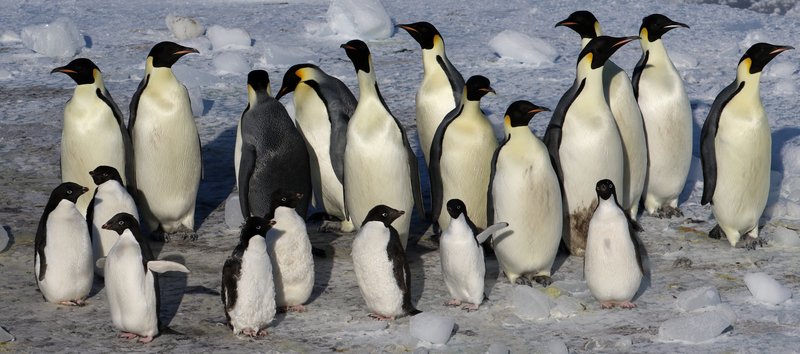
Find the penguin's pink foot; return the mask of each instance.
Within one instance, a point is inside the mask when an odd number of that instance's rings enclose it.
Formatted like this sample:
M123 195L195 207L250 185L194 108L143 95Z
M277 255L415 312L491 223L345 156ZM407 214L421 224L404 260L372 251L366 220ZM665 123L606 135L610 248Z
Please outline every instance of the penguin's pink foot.
M372 313L371 312L368 316L376 320L385 321L394 320L395 318L394 316L390 317L384 317L384 316Z
M77 306L82 307L80 306L85 306L85 302L86 301L78 299L80 300L71 300L59 302L60 305L71 306Z
M117 336L120 338L127 339L134 339L138 337L140 337L136 334L127 332L119 332L121 333Z
M457 299L450 299L443 304L446 306L451 306L455 307L456 306L460 306L462 303L463 302Z
M619 303L619 306L622 308L628 309L632 309L637 307L637 305L631 302L626 301L624 302Z
M260 337L264 337L268 335L268 333L266 329L262 329L258 331L257 336Z
M146 344L152 342L154 338L153 336L149 336L145 337L140 337L138 340L139 343Z
M612 309L615 305L615 303L610 301L606 301L608 302L601 302L601 309Z
M463 305L462 309L468 312L473 312L478 310L480 305L476 304L468 304L464 306Z
M286 306L282 306L278 307L278 312L283 313L292 312L296 312L300 313L302 312L306 312L306 308L301 304L300 305Z

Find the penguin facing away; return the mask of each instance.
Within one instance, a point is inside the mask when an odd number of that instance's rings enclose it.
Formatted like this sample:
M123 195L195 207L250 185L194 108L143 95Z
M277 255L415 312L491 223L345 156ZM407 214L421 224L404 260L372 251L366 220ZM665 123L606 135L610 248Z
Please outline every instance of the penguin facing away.
M235 335L243 334L252 337L261 337L267 335L266 327L273 321L276 311L272 267L267 250L265 236L276 221L258 217L248 217L242 228L239 243L224 264L222 272L222 286L221 297L229 327L233 330Z
M644 274L640 250L640 245L636 237L635 230L632 222L619 205L616 196L616 191L612 181L605 179L597 182L596 187L599 202L591 218L584 262L584 273L586 282L592 294L601 304L601 308L608 309L617 306L624 308L633 308L637 307L631 301L639 288Z
M633 86L643 117L648 147L648 157L649 161L644 193L644 205L648 214L661 218L683 216L678 206L678 199L688 175L692 157L692 138L693 123L691 107L682 79L671 61L661 38L665 33L676 28L689 26L671 20L664 15L654 14L644 18L640 30L640 42L643 53L633 72Z
M170 234L176 233L186 238L197 239L194 230L194 216L196 199L202 171L202 164L200 140L192 112L188 92L172 73L171 66L185 54L198 53L197 49L182 46L172 42L160 42L151 49L146 61L145 75L131 101L128 127L133 143L136 181L138 190L137 202L143 222L156 237L168 241Z
M381 320L392 320L399 316L408 315L414 315L420 313L411 303L410 290L411 278L407 259L397 231L391 224L405 213L404 211L394 209L385 205L379 205L371 209L360 228L353 241L351 254L353 259L354 270L361 294L371 312L369 316Z
M309 156L306 145L300 133L283 105L267 92L270 82L267 72L263 70L254 70L248 74L248 105L243 114L241 127L242 133L241 158L239 174L239 196L242 213L245 218L258 215L266 215L270 210L270 199L274 191L283 188L301 193L305 196L297 207L298 214L305 219L307 213L311 189Z
M346 217L343 190L344 166L344 155L348 122L357 104L356 98L349 89L341 80L329 75L313 64L298 64L291 67L284 76L282 85L276 97L278 99L291 92L295 92L293 96L297 125L307 144L310 159L311 175L315 205L330 216L340 220L339 224L329 223L322 224L324 230L336 229L346 232L354 231L353 222Z
M64 109L63 126L61 141L61 177L63 182L73 182L86 186L92 185L94 181L85 173L100 165L112 166L122 173L123 185L128 186L130 191L135 191L132 149L130 137L124 125L122 113L105 87L101 71L90 59L78 58L64 66L53 69L51 73L61 72L71 77L77 84L72 97L67 103ZM77 205L82 215L86 214L87 205L93 196L84 193L78 200Z
M760 99L760 78L763 68L780 53L793 48L765 43L757 43L750 47L740 59L735 80L716 97L701 130L701 157L704 180L704 186L701 204L711 203L714 216L718 223L708 235L719 240L724 234L731 246L753 248L758 242L758 224L767 202L769 191L771 163L771 134L769 122Z
M92 248L86 221L80 213L75 203L81 195L88 191L87 188L72 182L65 182L56 187L52 192L39 223L35 239L34 267L37 285L46 301L63 305L83 306L92 286L93 279L92 264Z

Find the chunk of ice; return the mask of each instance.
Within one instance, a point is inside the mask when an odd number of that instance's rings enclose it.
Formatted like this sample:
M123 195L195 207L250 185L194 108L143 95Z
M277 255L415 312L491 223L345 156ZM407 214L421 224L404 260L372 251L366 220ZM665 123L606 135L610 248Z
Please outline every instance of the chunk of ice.
M379 0L332 0L327 12L327 17L328 25L334 33L340 36L348 38L358 38L364 40L386 39L392 36L394 29L391 18Z
M212 25L207 29L206 34L212 44L214 51L226 49L245 49L251 47L252 41L248 32L240 28L227 28L217 25Z
M758 301L776 305L780 304L792 297L792 293L790 289L787 288L765 273L761 272L757 273L752 273L744 275L744 280L748 289Z
M502 58L527 64L536 67L545 67L553 64L558 54L555 48L547 42L540 38L532 37L522 33L510 30L505 30L494 37L489 41L489 45L495 53Z
M580 294L588 293L589 289L585 281L581 280L559 280L552 283L550 287L558 288L570 293L573 296Z
M553 354L569 354L569 351L566 345L563 341L556 339L552 340L547 343L547 349L546 353Z
M550 298L541 292L531 287L522 285L518 285L512 290L511 301L514 308L514 312L516 316L523 320L536 320L545 319L550 316L551 302Z
M424 312L411 317L409 326L411 336L421 340L436 344L445 344L449 339L455 324L453 319L445 317L428 312Z
M20 36L16 33L12 31L8 30L7 30L0 34L0 44L2 44L6 45L14 43L21 42L21 40Z
M554 318L564 318L573 316L586 308L581 302L574 298L570 296L560 296L554 300L555 305L550 310L550 315Z
M716 288L712 286L707 286L694 289L687 290L678 295L676 302L677 307L681 310L687 312L709 306L713 306L720 303L720 297Z
M771 240L770 244L788 247L796 247L800 246L800 237L798 237L797 231L782 227L776 227Z
M61 17L48 24L35 25L24 27L21 33L21 39L24 46L40 54L51 57L72 57L78 53L85 43L76 26L69 18Z
M223 74L238 74L247 73L250 71L251 67L245 57L236 52L222 52L213 56L213 64L218 73Z
M667 320L659 327L658 338L663 341L675 341L689 343L701 343L712 339L718 336L731 326L731 323L726 316L716 311L711 311L707 312L703 312L684 317Z
M238 191L234 191L234 192L230 194L225 203L225 222L226 226L230 229L239 229L242 225L244 221L241 210L239 196Z
M2 252L5 250L9 243L9 236L5 228L0 225L0 252Z
M181 16L173 14L169 14L165 19L167 27L176 39L181 40L189 39L198 37L205 32L205 28L196 18Z

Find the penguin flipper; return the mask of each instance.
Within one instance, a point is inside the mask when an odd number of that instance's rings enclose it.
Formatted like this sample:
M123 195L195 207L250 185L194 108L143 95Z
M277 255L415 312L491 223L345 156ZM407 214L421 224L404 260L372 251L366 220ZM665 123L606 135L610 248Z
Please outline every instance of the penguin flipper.
M501 150L508 141L510 137L506 137L499 145L494 152L491 162L491 166L490 177L487 190L487 224L494 224L494 213L493 192L493 188L494 178L496 173L497 163L498 158Z
M645 51L635 66L632 77L632 85L634 93L634 97L638 100L639 90L639 84L641 75L647 64L649 57L649 51Z
M47 242L46 237L47 230L46 225L47 216L48 216L51 210L46 210L40 221L35 239L35 260L39 262L39 272L38 277L36 277L37 284L44 279L47 268L46 256L44 250Z
M90 201L87 207L86 218L87 225L89 232L90 242L93 242L92 238L94 234L93 230L94 226L93 227L94 210L97 192L97 188L95 188L93 196Z
M387 244L387 252L389 260L392 262L394 278L403 295L403 309L407 314L416 310L411 303L410 285L411 281L410 276L410 269L407 260L405 251L400 240L399 235L395 228L389 225L390 236L389 241Z
M725 107L736 94L743 89L745 85L744 81L737 85L735 81L726 87L715 99L710 109L701 131L701 162L702 166L704 187L701 199L701 205L705 205L712 201L716 186L717 172L715 146L714 140L716 136L722 111Z
M509 226L507 222L498 222L488 227L480 233L475 236L477 242L480 244L484 243L493 234Z
M447 129L457 116L459 116L463 109L463 105L460 104L448 113L438 127L435 133L430 147L429 156L429 172L431 196L431 218L434 223L437 222L441 212L443 203L443 185L440 166L444 136Z
M412 192L415 206L421 218L425 219L425 211L423 203L422 193L420 181L419 168L417 157L414 153L411 147L405 130L397 119L393 117L401 133L404 146L406 150L408 158L408 162L412 187Z
M462 75L458 71L446 57L438 56L436 58L437 62L445 72L451 87L453 91L455 107L459 105L461 101L461 97L463 93L463 89L465 85L465 82Z
M323 102L327 111L330 124L330 140L329 153L333 170L339 182L343 184L344 166L343 162L346 143L346 136L347 124L357 104L357 101L352 93L342 81L323 73L326 76L318 82L311 80L304 82L314 89L318 96Z
M139 102L142 93L147 86L149 82L149 75L146 75L144 79L140 83L131 99L129 107L130 112L129 117L128 126L127 126L129 134L133 137L133 128L135 123L138 107Z
M553 112L550 123L549 123L544 136L543 141L547 148L550 156L553 167L559 180L559 184L563 187L563 173L561 165L559 152L562 136L562 129L567 111L577 97L582 91L585 85L586 80L584 79L579 82L576 80L571 87L561 98L558 103L556 108Z
M239 192L240 206L242 214L245 219L251 216L250 209L249 195L250 179L255 168L256 156L256 149L250 144L243 142L241 148L240 166L238 180L239 178Z
M158 273L162 273L174 271L185 273L190 273L189 269L183 265L179 263L171 261L161 260L152 260L147 262L147 266L149 270Z

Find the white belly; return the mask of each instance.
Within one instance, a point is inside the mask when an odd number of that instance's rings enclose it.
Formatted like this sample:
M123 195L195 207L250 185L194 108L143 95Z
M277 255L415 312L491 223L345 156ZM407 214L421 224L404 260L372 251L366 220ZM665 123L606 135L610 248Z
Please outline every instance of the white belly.
M139 221L138 211L134 201L125 189L117 183L109 181L101 185L95 197L94 208L94 214L91 227L92 239L93 257L95 264L99 258L107 256L119 237L115 231L103 229L102 225L118 213L124 212L132 215ZM95 271L98 275L103 276L103 269L95 267Z
M485 261L482 247L478 245L471 230L464 221L462 216L461 220L450 223L448 228L444 231L440 239L439 249L440 253L443 278L451 296L456 299L474 304L480 304L484 296Z
M360 291L370 311L385 317L393 317L403 314L402 304L403 300L403 295L401 290L398 286L393 273L393 264L389 259L386 251L389 238L389 230L379 222L368 222L359 232L353 242L352 251L353 265Z
M275 292L275 301L277 306L291 306L304 304L310 296L314 286L314 265L310 242L308 237L304 220L292 209L280 206L276 211L274 219L276 223L267 233L268 248L274 276Z
M630 301L640 286L642 274L637 262L634 246L630 238L626 217L620 209L613 205L613 201L604 201L598 208L590 221L588 238L586 246L584 275L588 286L594 297L599 301Z
M237 295L236 304L228 313L234 334L240 334L243 329L251 328L257 331L266 327L273 319L276 312L275 295L271 264L264 239L259 236L253 236L242 258L240 277L236 284L237 288Z
M105 266L105 287L113 324L118 330L132 333L142 336L155 336L158 332L157 319L156 296L154 288L154 277L152 272L143 268L140 248L130 231L125 231L108 255Z
M422 83L416 95L416 116L417 130L419 137L421 148L425 157L426 164L429 164L429 159L430 147L437 128L446 115L455 108L455 103L453 91L445 72L437 66L431 73L424 76Z
M43 251L47 265L44 279L39 282L39 288L47 301L55 303L66 301L85 299L91 290L93 281L91 247L87 226L85 220L71 202L63 201L49 215L47 222L46 246ZM39 267L38 253L36 253L35 266L35 272L38 279Z

